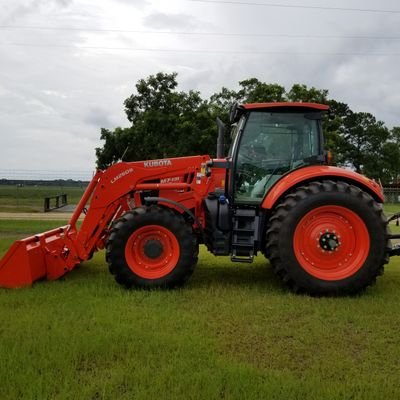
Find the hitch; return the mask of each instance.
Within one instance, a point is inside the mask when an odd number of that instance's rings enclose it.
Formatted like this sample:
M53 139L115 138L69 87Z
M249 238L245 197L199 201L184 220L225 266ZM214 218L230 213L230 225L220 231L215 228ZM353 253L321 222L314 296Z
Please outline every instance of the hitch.
M396 226L399 226L400 212L398 213L396 213L390 217L387 221L387 223L392 222L390 221L396 220Z
M390 257L395 256L399 256L400 254L400 243L397 243L399 244L392 245L392 247L390 251L389 250L389 255Z
M389 252L389 256L400 256L400 243L395 243L397 244L394 244ZM400 213L397 213L393 215L386 221L389 223L394 220L396 220L396 226L399 226ZM390 234L389 236L388 234L388 239L400 239L400 234Z

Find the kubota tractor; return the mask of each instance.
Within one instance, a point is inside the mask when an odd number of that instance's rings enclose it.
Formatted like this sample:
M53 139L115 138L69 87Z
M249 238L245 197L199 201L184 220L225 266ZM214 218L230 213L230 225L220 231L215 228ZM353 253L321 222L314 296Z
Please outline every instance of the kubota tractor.
M56 279L91 257L95 251L105 248L109 269L118 283L127 287L156 288L171 288L184 284L192 274L197 261L199 244L204 243L215 256L230 255L233 262L251 262L258 251L269 259L276 274L292 289L318 295L356 293L374 282L391 255L400 253L398 249L391 249L390 239L397 236L388 234L388 223L382 211L383 195L379 184L357 173L328 165L324 147L321 121L329 106L312 103L262 103L235 105L231 108L232 142L228 155L223 154L224 125L220 122L216 160L206 155L136 162L121 162L95 174L78 205L68 225L18 241L9 250L0 262L0 286L12 288L30 285L38 279ZM77 223L82 212L85 216L78 230Z

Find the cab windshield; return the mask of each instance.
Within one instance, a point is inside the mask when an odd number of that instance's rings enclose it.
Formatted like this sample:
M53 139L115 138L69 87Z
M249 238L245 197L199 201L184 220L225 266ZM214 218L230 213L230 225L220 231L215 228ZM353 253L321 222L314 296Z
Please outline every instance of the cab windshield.
M289 171L305 165L316 164L321 150L319 130L319 118L313 113L258 112L250 112L241 137L237 157L236 181L235 190L235 201L242 202L259 203L269 189L281 176Z

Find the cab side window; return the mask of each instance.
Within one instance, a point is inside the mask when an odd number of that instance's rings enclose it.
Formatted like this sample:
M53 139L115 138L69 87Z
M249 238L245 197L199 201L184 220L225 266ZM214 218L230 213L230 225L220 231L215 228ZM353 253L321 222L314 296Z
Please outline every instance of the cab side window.
M252 112L249 116L243 132L238 151L236 165L235 201L259 204L269 189L282 175L291 170L310 163L312 158L319 154L319 138L317 121L307 119L303 113Z

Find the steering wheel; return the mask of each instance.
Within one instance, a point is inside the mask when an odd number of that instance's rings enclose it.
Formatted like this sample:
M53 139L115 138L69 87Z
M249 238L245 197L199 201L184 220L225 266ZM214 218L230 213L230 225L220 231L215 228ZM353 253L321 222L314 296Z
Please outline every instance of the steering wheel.
M249 163L242 163L240 167L241 168L237 171L241 179L239 180L244 180L248 182L248 183L252 185L254 184L259 180L266 175L266 173L264 169L253 164Z

